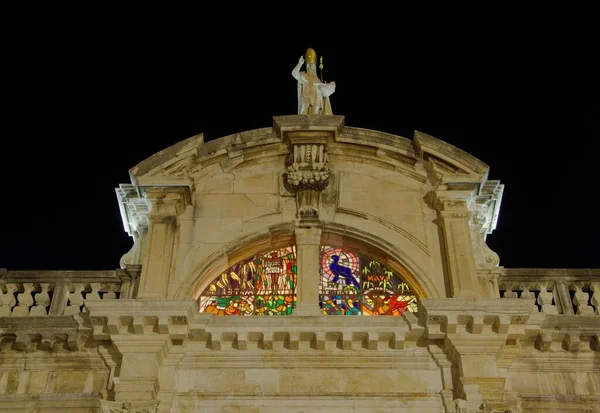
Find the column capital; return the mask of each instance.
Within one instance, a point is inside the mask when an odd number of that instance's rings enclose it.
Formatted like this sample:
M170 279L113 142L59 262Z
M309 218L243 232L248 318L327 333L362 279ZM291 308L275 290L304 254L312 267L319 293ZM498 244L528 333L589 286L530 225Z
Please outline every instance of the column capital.
M469 190L437 190L432 193L430 198L432 207L443 217L469 218L469 206L474 196L474 192Z
M186 206L191 204L191 196L189 187L185 186L177 186L173 187L143 187L142 190L145 199L147 200L151 207L148 217L151 219L160 219L170 217L175 217L179 215L184 211Z

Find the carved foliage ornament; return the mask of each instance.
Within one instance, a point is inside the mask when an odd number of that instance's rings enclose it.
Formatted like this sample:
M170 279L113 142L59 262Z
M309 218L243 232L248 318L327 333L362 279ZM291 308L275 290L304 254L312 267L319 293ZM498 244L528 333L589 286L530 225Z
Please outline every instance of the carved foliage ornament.
M321 191L325 189L329 183L330 173L328 165L323 165L319 170L301 170L295 165L290 165L287 169L287 183L297 191L300 190L310 190Z
M290 156L288 157L286 171L285 175L286 183L296 194L298 213L301 218L314 218L318 217L320 198L320 194L329 184L331 172L328 163L326 145L321 142L304 142L292 144Z

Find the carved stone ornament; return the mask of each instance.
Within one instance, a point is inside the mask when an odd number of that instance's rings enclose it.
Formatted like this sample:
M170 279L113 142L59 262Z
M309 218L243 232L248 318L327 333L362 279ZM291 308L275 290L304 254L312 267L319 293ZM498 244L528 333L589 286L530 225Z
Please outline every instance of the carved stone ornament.
M504 187L499 181L493 180L487 180L481 187L478 195L474 197L469 207L470 213L470 225L473 248L476 264L478 268L491 268L499 265L500 259L497 253L490 249L486 242L486 237L496 228Z
M124 402L115 402L111 401L101 400L100 403L100 413L158 413L158 409L159 401L135 402L128 401Z
M467 401L460 399L455 399L456 407L456 413L522 413L521 403L518 399L516 406L512 408L498 410L493 408L489 402L482 402L478 407L474 407L468 404Z
M146 199L140 196L135 186L130 184L121 184L116 190L121 215L125 231L134 239L134 243L130 251L123 255L120 261L120 267L125 269L126 265L141 264L140 258L141 240L144 236L148 228L148 215L150 211L150 206Z
M327 152L323 143L303 143L301 144L293 144L285 175L286 183L296 194L298 214L301 219L305 219L318 218L320 198L320 194L329 184L331 171L327 162Z
M287 183L296 190L308 190L321 191L325 189L329 183L330 173L328 165L323 165L319 170L304 170L300 169L295 165L290 165L287 169Z

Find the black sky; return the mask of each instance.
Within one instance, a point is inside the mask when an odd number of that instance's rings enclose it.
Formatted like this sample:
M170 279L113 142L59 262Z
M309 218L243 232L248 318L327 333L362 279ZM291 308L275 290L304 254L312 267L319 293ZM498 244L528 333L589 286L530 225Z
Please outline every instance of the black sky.
M500 179L506 186L498 227L487 241L506 267L600 268L597 147L600 138L599 73L593 57L598 48L586 27L573 30L557 26L534 31L525 25L518 31L478 31L430 33L423 28L419 31L376 33L374 28L357 33L353 25L325 36L298 36L285 25L273 26L267 35L253 35L252 29L236 31L231 26L218 33L195 33L193 28L171 31L155 25L155 31L117 29L97 23L87 26L85 21L45 31L33 41L9 45L4 61L11 74L5 78L3 137L0 148L0 180L4 189L0 203L0 269L114 269L132 242L123 229L113 188L129 181L128 170L151 154L202 131L207 141L233 133L272 125L272 116L290 114L296 111L296 83L289 73L308 46L324 57L324 79L338 83L332 99L333 113L346 116L346 125L383 131L411 138L414 130L425 132L465 150L490 166L490 179Z

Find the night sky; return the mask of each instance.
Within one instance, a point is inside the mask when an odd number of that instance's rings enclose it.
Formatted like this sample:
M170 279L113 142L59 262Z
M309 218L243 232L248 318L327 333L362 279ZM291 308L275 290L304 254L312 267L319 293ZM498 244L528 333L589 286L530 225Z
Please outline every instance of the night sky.
M0 146L0 179L4 190L0 202L0 269L114 269L133 241L123 229L115 193L118 183L129 183L128 170L156 152L200 132L207 141L238 132L272 125L272 116L296 113L296 83L290 72L308 46L324 57L324 78L338 85L331 101L334 114L345 116L346 125L382 131L410 138L417 129L461 148L490 166L490 178L506 184L497 230L488 237L488 245L499 254L504 267L600 268L600 219L597 148L600 135L599 74L594 62L593 42L586 32L569 32L568 41L560 30L542 35L525 32L510 39L500 33L438 34L427 41L421 34L397 32L350 37L341 30L324 42L322 36L284 36L285 25L262 37L231 36L231 40L217 39L188 29L185 33L131 32L108 35L97 26L87 30L83 21L76 31L57 28L24 47L10 48L5 61L11 72L5 90L4 130Z

